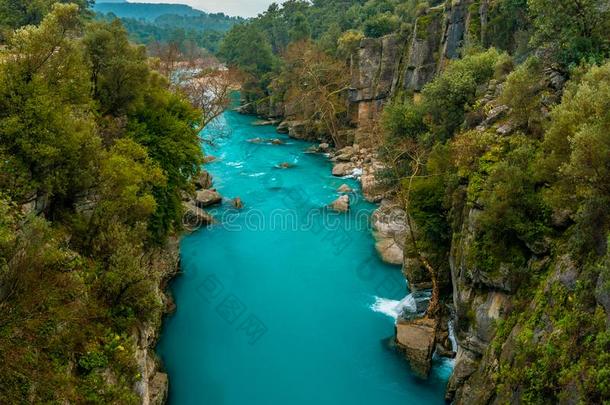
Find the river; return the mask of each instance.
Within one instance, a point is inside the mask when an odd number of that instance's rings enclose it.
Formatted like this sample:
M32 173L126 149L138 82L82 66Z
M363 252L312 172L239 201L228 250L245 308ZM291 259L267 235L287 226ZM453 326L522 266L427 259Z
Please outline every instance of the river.
M240 197L245 205L242 211L233 210L229 203L210 211L223 223L191 233L181 242L182 274L171 283L178 310L165 321L157 351L170 377L169 403L173 405L378 404L442 404L445 385L451 371L449 361L436 360L430 379L424 381L414 376L405 360L391 348L394 321L376 303L402 299L408 290L399 268L382 263L377 256L367 221L375 206L361 199L357 180L331 177L331 164L323 155L304 153L311 145L276 133L272 126L252 126L254 118L228 111L203 134L216 140L214 145L205 147L207 153L218 159L205 167L214 177L214 185L225 198ZM337 188L345 183L354 189L351 211L347 214L333 214L323 208L338 197ZM248 142L252 138L270 139L279 138L284 145ZM292 167L283 170L276 166L288 162Z

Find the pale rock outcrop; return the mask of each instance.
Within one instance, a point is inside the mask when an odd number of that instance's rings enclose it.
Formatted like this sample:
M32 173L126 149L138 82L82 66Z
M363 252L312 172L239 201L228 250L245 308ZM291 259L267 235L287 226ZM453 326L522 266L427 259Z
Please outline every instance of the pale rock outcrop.
M351 193L353 190L346 184L342 184L338 189L337 191L341 193Z
M211 215L202 209L198 207L192 202L184 202L183 204L184 208L183 223L184 226L191 229L191 230L196 229L202 226L206 226L215 223L215 220L212 215Z
M222 197L217 191L213 190L201 190L197 192L195 202L197 206L203 208L219 204L222 202Z
M420 377L425 378L428 376L431 368L431 359L435 348L436 332L437 326L436 321L428 318L420 318L412 320L406 320L399 318L396 325L396 342L399 349L404 352L408 360L413 371Z
M213 180L212 176L208 171L204 170L202 170L200 174L197 178L195 182L195 183L197 190L204 189L208 189L212 188L213 184Z
M331 209L337 212L345 212L349 211L350 207L350 199L348 195L342 195L330 205Z
M332 172L333 176L342 177L347 176L352 174L355 168L356 168L354 164L350 163L339 163L333 166Z
M371 220L374 236L376 240L375 248L384 262L402 266L404 257L404 249L408 228L406 220L406 212L397 206L385 200L380 207L373 213Z

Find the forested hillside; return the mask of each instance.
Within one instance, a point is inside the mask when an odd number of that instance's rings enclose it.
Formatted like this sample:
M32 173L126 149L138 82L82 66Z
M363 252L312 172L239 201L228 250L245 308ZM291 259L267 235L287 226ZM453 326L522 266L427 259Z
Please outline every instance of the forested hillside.
M610 259L608 207L610 203L610 4L604 0L503 0L435 1L348 1L288 1L229 31L220 49L225 60L250 75L243 92L243 111L285 120L280 126L294 137L332 143L338 148L334 173L344 173L355 150L373 148L382 165L365 170L361 180L366 196L371 187L383 189L384 198L406 212L408 231L401 242L404 246L403 270L413 290L432 288L432 300L423 320L400 319L396 334L414 368L425 373L446 319L454 319L459 346L454 373L446 397L459 403L604 403L610 400ZM399 337L414 325L432 335L428 348L419 352Z
M168 4L146 3L114 2L97 1L93 6L94 11L100 13L111 13L121 18L127 18L140 19L152 21L161 16L170 14L185 17L196 17L207 14L204 11L198 10L184 4Z
M151 69L143 47L131 44L121 23L92 21L86 2L66 4L44 1L36 2L0 2L0 25L3 35L0 50L0 310L0 402L9 404L30 403L136 403L162 400L167 381L165 375L158 373L151 350L166 303L160 285L177 267L176 237L182 228L183 196L193 190L192 180L199 173L202 156L198 135L202 115L180 94L170 89L167 79Z
M120 18L128 32L131 40L137 43L148 45L155 44L175 44L183 51L189 47L195 46L213 53L217 52L221 41L225 34L231 27L244 21L241 17L231 17L221 13L207 13L182 5L136 3L132 4L98 3L95 7L98 19L109 21Z

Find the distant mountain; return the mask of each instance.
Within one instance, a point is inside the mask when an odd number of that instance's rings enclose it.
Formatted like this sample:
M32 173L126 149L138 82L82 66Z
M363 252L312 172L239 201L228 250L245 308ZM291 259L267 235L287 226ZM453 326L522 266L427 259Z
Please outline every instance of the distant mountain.
M193 17L205 15L203 11L195 9L187 5L179 4L164 4L142 3L129 3L124 0L102 0L95 3L93 8L96 12L105 14L112 13L121 18L143 19L152 21L161 16L169 14L173 15Z

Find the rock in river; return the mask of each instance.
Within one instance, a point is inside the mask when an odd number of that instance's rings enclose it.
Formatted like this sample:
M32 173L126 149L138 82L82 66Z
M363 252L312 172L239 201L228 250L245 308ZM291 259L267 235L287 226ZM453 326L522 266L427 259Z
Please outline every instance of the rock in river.
M339 163L334 166L332 172L333 176L341 177L345 176L350 175L352 174L355 167L352 163Z
M349 211L350 205L350 200L348 195L342 195L336 200L332 203L330 207L335 211L340 212L345 212Z
M213 190L201 190L197 192L195 203L199 207L206 207L222 203L222 197L217 191Z
M337 191L341 193L351 193L352 191L352 189L346 184L344 184L340 186Z
M240 197L237 197L231 200L231 202L232 206L237 209L243 209L244 205L243 202Z
M209 189L213 186L213 181L212 177L210 173L204 170L202 170L198 178L196 179L195 184L197 189Z
M214 223L215 221L213 217L208 213L195 205L191 202L185 202L183 204L185 212L183 218L183 225L188 228L192 230L196 229L202 226L206 226Z
M436 321L428 318L419 318L421 319L409 320L399 319L396 325L396 342L398 346L405 354L410 363L412 370L421 377L426 378L430 372L431 364L431 360L434 349L436 337Z

